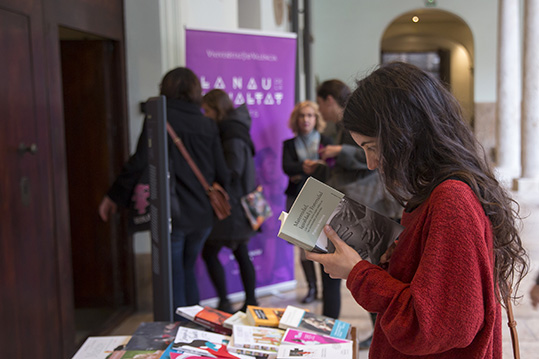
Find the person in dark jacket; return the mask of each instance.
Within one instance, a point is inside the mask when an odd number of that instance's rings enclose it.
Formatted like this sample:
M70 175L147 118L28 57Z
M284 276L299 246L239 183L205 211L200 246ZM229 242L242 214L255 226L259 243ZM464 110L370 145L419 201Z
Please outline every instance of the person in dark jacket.
M320 106L320 110L326 120L335 124L336 132L336 144L327 146L320 151L320 157L327 160L332 159L335 164L327 181L328 185L342 192L349 197L388 217L398 220L401 216L402 206L386 191L381 178L379 172L370 170L367 165L365 152L354 140L342 124L343 112L351 92L350 88L343 82L337 79L323 81L317 88L317 102ZM328 310L334 315L338 316L340 312L340 278L330 278L328 274L323 272L323 282L329 290L339 293L339 298L335 297L334 303L328 303ZM372 337L359 342L360 349L369 348ZM374 326L376 319L376 313L371 313L371 320Z
M289 121L289 126L296 136L283 142L282 169L289 178L288 186L285 192L287 199L286 206L288 211L296 198L308 177L312 176L324 182L329 174L329 168L328 163L320 159L319 154L320 149L333 143L331 139L321 134L325 127L325 122L320 112L317 104L311 101L304 101L297 104L291 114ZM306 259L302 250L300 260L308 286L308 291L306 296L302 299L301 303L309 303L313 301L317 298L317 281L315 268L313 262ZM324 293L325 296L332 296L328 293Z
M231 249L238 263L245 294L245 301L241 311L245 311L247 305L258 305L255 294L256 282L255 270L249 255L247 245L251 236L255 234L246 216L240 201L242 197L256 189L256 183L255 164L253 158L255 151L249 132L251 124L251 119L247 108L244 104L235 109L231 100L225 92L217 88L208 92L203 98L202 106L206 115L214 120L218 126L226 163L231 172L231 179L228 191L232 208L232 213L230 217L216 223L203 249L202 255L211 279L219 298L218 309L228 312L233 312L227 293L225 271L218 257L220 250L225 246Z
M538 276L536 278L535 284L530 291L530 295L533 307L536 308L538 307L539 303L539 273Z
M169 136L167 145L170 162L170 168L172 197L177 199L179 206L171 206L172 222L171 245L173 300L174 309L180 306L194 305L199 303L199 293L194 269L195 261L214 225L214 215L207 194L181 153ZM230 174L226 165L216 124L210 119L204 116L200 110L201 98L201 86L198 78L189 68L179 67L168 72L162 79L160 93L166 97L167 120L183 142L186 148L208 183L217 182L227 188ZM148 152L146 127L144 126L138 141L137 150L124 165L121 172L99 206L99 215L106 222L110 215L116 211L118 205L128 206L134 188L148 164Z

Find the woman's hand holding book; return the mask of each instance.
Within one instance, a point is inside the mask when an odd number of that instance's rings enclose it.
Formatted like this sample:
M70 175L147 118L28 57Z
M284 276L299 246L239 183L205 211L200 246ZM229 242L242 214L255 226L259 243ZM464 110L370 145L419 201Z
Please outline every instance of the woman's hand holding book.
M330 226L326 225L324 229L326 235L335 247L335 253L322 254L306 251L305 254L307 259L318 262L323 265L325 272L329 274L331 278L347 279L349 274L356 264L363 259L354 249L344 242Z

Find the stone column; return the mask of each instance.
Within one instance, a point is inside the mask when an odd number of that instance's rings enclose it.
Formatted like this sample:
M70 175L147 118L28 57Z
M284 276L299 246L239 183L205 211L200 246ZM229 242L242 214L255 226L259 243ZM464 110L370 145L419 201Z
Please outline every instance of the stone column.
M505 186L510 186L514 178L520 177L521 171L521 128L520 124L521 118L521 83L520 28L520 21L519 0L499 0L498 36L497 101L496 109L497 115L497 130L496 134L497 140L497 177Z
M539 191L539 0L525 0L524 17L524 50L523 73L523 92L522 115L522 177L515 181L517 190L522 191L529 191L527 190Z

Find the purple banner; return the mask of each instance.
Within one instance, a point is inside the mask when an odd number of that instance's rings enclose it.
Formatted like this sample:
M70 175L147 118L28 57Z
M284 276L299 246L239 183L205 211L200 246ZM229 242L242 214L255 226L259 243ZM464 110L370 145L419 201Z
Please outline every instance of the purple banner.
M283 141L294 136L287 126L289 116L294 106L296 49L296 38L242 33L231 33L186 29L186 66L191 69L199 76L204 92L217 88L226 91L236 106L246 103L252 118L251 135L256 148L255 160L257 172L258 183L263 186L264 193L271 205L274 215L262 225L261 232L250 240L249 252L255 266L257 279L257 288L294 280L294 264L293 247L276 236L280 225L278 217L285 208L285 197L284 192L288 180L281 167ZM230 294L243 291L238 265L231 251L224 247L219 256L227 274L227 286ZM198 258L196 266L201 299L214 298L216 295L202 260Z

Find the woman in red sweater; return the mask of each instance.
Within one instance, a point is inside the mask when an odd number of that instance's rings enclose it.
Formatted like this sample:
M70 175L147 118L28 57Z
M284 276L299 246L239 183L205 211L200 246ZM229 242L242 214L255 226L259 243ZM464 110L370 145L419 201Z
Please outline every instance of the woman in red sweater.
M391 63L380 68L358 83L346 106L343 121L353 138L365 151L369 169L378 168L388 190L405 208L402 218L404 229L396 245L384 255L390 260L387 270L365 261L326 225L325 231L337 249L333 254L307 253L307 258L321 263L332 278L347 279L347 286L358 303L368 311L378 313L369 358L490 358L502 358L501 305L514 288L512 299L520 281L527 271L527 256L516 227L518 216L512 206L512 200L494 177L482 149L465 122L458 102L437 79L415 67L404 63Z

